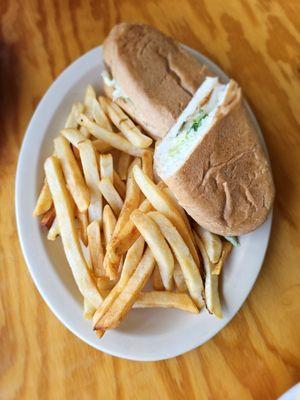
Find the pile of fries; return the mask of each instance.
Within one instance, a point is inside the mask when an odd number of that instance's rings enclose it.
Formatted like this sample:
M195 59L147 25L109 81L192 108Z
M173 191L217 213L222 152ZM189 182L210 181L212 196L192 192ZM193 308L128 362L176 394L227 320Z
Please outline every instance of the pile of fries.
M163 182L155 182L153 176L153 141L110 99L103 97L97 98L93 88L88 85L83 103L75 103L60 134L54 141L54 153L45 161L45 179L33 214L40 217L40 224L48 229L48 239L52 240L61 237L66 257L79 290L83 296L84 316L93 320L93 328L100 338L109 328L116 328L132 307L167 307L198 313L203 306L211 313L220 318L222 314L218 285L223 265L231 250L232 245L218 236L207 231L189 220L187 215Z

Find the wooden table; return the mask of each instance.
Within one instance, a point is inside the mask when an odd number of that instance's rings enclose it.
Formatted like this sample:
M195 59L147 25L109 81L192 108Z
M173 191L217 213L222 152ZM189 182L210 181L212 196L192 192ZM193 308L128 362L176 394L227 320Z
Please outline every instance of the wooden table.
M268 1L241 0L149 1L38 1L2 0L0 7L1 24L0 59L0 128L0 255L1 259L0 278L1 301L0 306L0 399L91 399L239 399L274 399L299 380L300 372L300 228L300 2L296 0ZM14 211L14 180L18 155L25 129L38 102L54 79L72 61L101 42L114 24L123 20L147 22L207 55L240 83L262 127L271 157L277 191L271 240L262 271L249 298L233 321L212 340L201 347L175 359L154 363L131 362L111 357L94 350L71 334L52 314L37 291L27 271L18 241Z

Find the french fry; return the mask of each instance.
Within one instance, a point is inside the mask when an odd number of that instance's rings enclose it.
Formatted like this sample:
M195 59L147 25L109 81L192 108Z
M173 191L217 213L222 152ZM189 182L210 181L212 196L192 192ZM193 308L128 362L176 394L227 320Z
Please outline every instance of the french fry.
M84 108L84 106L82 103L78 102L76 103L74 103L68 116L65 124L65 128L71 128L76 129L78 125L78 121L79 115L83 112Z
M85 179L88 188L90 193L90 204L88 209L89 221L91 222L95 220L102 221L102 197L100 189L100 180L98 167L96 157L95 151L90 140L88 139L78 145Z
M84 136L85 136L86 139L88 139L92 136L91 135L87 127L83 126L80 126L79 129L80 133Z
M160 268L156 265L153 272L152 277L152 283L153 289L160 291L164 290L165 289L161 276L159 269Z
M109 328L117 327L120 322L129 311L137 299L141 290L142 290L152 273L154 267L155 261L150 249L148 248L142 258L134 272L119 295L106 312L100 319L96 320L95 316L96 316L98 309L93 318L94 324L94 330L105 330Z
M55 218L55 210L53 206L41 216L40 225L43 226L48 227L46 228L50 229Z
M142 257L144 246L144 239L141 237L136 240L136 241L130 248L127 253L125 259L122 270L120 279L116 285L109 294L104 300L100 308L96 312L93 319L93 325L97 324L98 320L105 314L122 291L137 267Z
M80 155L79 151L74 145L70 144L71 149L73 154L75 158L79 168L82 173L82 169Z
M142 257L145 243L145 241L142 236L140 236L129 249L126 255L123 265L120 278L120 282L124 284L127 282L132 275Z
M223 244L222 246L222 241L218 235L214 234L203 228L197 224L194 224L194 228L204 245L208 256L210 260L214 264L218 262L221 256L222 252Z
M121 257L128 249L140 235L139 232L133 223L129 220L124 226L122 223L122 229L118 230L118 234L113 238L112 243L110 247L110 260L113 265L118 265L119 261ZM145 199L140 205L138 209L143 212L146 213L153 209L150 203L147 199ZM127 213L130 214L135 208L132 207L132 211Z
M110 278L105 277L101 276L103 277L98 277L96 278L97 286L101 293L103 294L107 291L109 291L114 288L115 284L116 286L116 281L112 280L108 279Z
M99 139L95 139L97 140L93 140L92 142L94 149L100 153L105 153L113 149L113 147L109 144Z
M116 171L113 171L113 179L114 185L120 195L122 199L124 199L126 194L126 187L125 183L121 180L120 176L118 175Z
M219 259L218 263L214 265L212 272L212 274L216 275L220 275L221 272L224 264L231 252L232 248L233 247L231 243L227 241L224 241L223 244L223 248L220 259Z
M157 224L159 228L171 247L180 265L189 292L196 305L199 307L203 307L203 291L204 289L202 279L198 268L193 258L189 249L185 243L183 239L176 228L166 216L159 212L155 211L147 213L148 215Z
M48 232L47 237L48 240L54 241L59 234L59 228L57 219L56 216L52 223L51 227Z
M173 276L174 278L175 284L178 291L179 292L184 292L188 291L188 289L180 266L177 260L175 263Z
M151 308L155 307L166 308L173 308L194 313L196 314L200 312L188 294L184 293L180 293L156 291L151 291L149 292L142 292L135 303L133 308Z
M135 146L126 139L122 137L122 136L111 131L106 130L90 120L85 114L81 114L79 120L79 124L87 128L89 132L90 132L98 139L100 139L109 144L113 147L119 150L132 155L136 157L142 157L144 150L139 148Z
M119 253L115 253L115 246L119 241L120 235L120 231L126 226L130 226L134 227L130 220L130 216L133 211L139 206L140 200L140 190L134 179L132 174L132 170L134 166L140 164L140 160L136 159L132 163L129 169L129 173L127 181L127 187L125 200L119 217L116 225L112 239L107 247L107 252L105 256L104 263L106 270L107 274L113 279L117 277L117 268L119 264L121 257L125 252ZM139 235L138 231L136 229L136 235L132 234L129 240L125 239L127 248L126 247L126 252L131 245L132 245Z
M81 241L82 241L85 246L89 246L88 245L87 228L89 223L88 219L88 215L87 211L83 212L80 212L77 208L76 212L76 216L78 221L78 229Z
M36 216L40 215L46 212L51 207L52 203L51 195L49 199L49 190L47 186L47 183L45 187L46 179L43 186L43 187L38 199L33 215ZM78 124L77 120L78 120L79 116L83 111L84 107L82 103L78 102L73 104L72 108L66 120L65 127L66 128L77 128Z
M114 214L118 216L120 213L123 206L123 201L119 194L113 185L110 179L106 178L102 178L100 182L99 187L102 194L105 199L113 210Z
M105 247L105 249L110 241L111 241L116 224L116 219L111 208L108 204L106 204L103 211L103 231L104 235Z
M145 196L149 201L155 209L162 213L173 223L185 242L189 248L192 255L197 265L199 265L199 259L196 248L191 235L180 213L177 211L169 197L165 192L148 177L145 174L138 166L134 166L133 173L135 179L141 190Z
M88 118L92 119L93 117L93 100L96 99L96 94L93 87L90 85L89 84L86 88L85 94L84 101L85 110L84 111Z
M118 159L117 166L117 172L120 177L123 181L127 179L128 169L131 161L131 157L130 154L122 152L119 157Z
M153 152L152 150L149 150L145 151L142 157L142 167L143 171L147 177L148 176L153 182Z
M96 310L94 306L90 303L89 302L85 297L84 300L84 312L83 314L85 319L92 319L94 314Z
M69 190L73 198L75 203L80 211L83 212L87 210L90 202L90 196L89 191L86 185L80 169L72 151L69 143L65 137L60 136L54 139L54 144L56 156L60 161L66 181Z
M92 112L93 118L98 125L110 131L112 130L112 126L109 120L106 115L103 111L97 99L95 97L92 102Z
M100 97L99 100L102 107L114 124L123 134L131 143L140 148L146 148L151 145L153 140L149 137L143 134L136 126L132 121L122 110L117 104L113 102L109 99L104 97Z
M70 128L65 128L60 131L61 135L65 137L71 144L77 148L80 143L86 140L86 136L83 135L78 129Z
M114 182L113 165L113 159L111 154L100 154L99 160L100 170L101 179L104 178L109 178L112 183Z
M84 102L86 109L86 114L90 119L94 119L96 122L98 124L104 128L109 130L113 129L107 117L103 111L96 97L96 93L91 85L88 85L86 89Z
M100 221L94 220L88 225L87 229L88 245L90 256L91 262L95 277L105 276L105 271L103 265L103 260L104 256L103 252L100 227Z
M51 207L53 203L51 195L46 179L45 179L40 193L34 210L33 212L33 216L39 216L47 212Z
M130 219L136 226L148 245L151 250L156 261L158 265L160 273L164 286L168 290L173 290L173 282L174 260L172 253L165 239L160 230L154 221L145 214L138 210L135 210L131 215Z
M205 297L206 307L209 312L215 315L219 318L222 318L222 312L220 300L219 296L218 287L219 275L213 275L212 272L213 266L207 254L204 244L196 232L195 237L197 245L201 253L203 261L205 272L206 273L205 280Z
M84 298L85 298L96 308L98 308L102 302L102 298L91 275L88 267L82 252L77 231L75 226L74 209L71 198L67 189L60 164L58 159L51 155L46 161L44 166L47 180L54 204L60 232L65 253L70 267L73 273L74 278L77 285Z
M163 189L164 191L168 196L173 205L181 216L184 221L187 228L194 243L195 243L194 237L193 235L191 226L189 220L185 211L179 204L177 200L174 195L168 187L164 187Z

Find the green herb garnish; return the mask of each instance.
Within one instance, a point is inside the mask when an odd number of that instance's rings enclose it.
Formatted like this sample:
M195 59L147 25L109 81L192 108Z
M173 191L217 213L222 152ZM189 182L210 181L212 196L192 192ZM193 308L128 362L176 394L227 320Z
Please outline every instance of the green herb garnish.
M208 116L208 115L202 108L199 112L199 113L195 119L194 118L193 123L188 132L188 133L193 129L195 131L197 131L202 122L202 120Z

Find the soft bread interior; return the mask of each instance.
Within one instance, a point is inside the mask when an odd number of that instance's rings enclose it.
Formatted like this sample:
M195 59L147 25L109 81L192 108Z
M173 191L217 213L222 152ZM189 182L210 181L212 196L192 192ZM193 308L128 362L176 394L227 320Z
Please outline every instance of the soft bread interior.
M227 103L230 97L229 95L232 87L232 83L224 84L219 83L218 78L207 77L203 83L199 88L181 115L157 148L155 155L156 168L159 175L162 179L166 179L175 173L186 160L206 134L207 134L220 113L218 113L219 109Z

